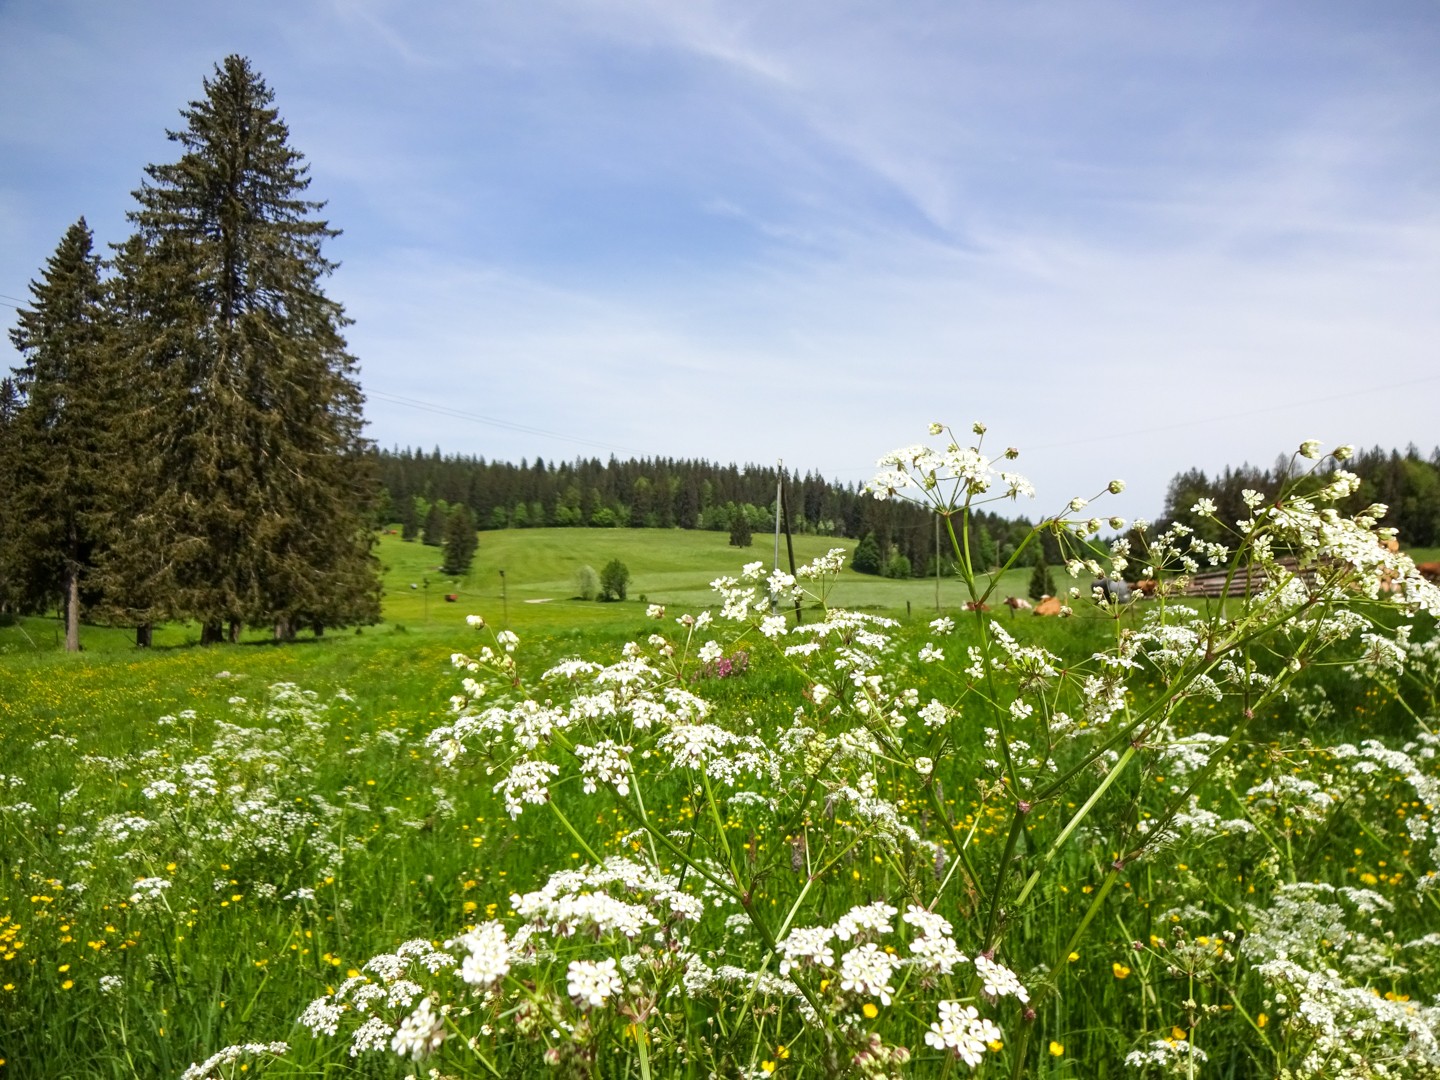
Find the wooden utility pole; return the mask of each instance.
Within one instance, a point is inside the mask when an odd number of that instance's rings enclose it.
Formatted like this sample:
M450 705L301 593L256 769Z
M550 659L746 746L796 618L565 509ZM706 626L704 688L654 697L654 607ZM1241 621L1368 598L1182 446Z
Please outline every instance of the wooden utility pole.
M784 474L782 467L781 473L780 496L780 507L784 525L790 575L794 578L796 570L791 529L788 513L788 503L785 497ZM797 626L803 621L801 599L797 596L795 600L795 607Z

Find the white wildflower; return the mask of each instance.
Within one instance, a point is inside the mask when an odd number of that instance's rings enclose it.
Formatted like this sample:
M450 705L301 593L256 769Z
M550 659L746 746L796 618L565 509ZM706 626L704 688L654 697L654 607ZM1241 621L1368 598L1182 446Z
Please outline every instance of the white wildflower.
M583 960L569 962L567 988L570 996L584 1009L604 1007L607 999L622 989L615 959L608 958L597 963Z
M434 1053L446 1037L443 1017L434 1012L430 998L423 998L418 1007L403 1021L391 1040L391 1049L399 1056L418 1061Z

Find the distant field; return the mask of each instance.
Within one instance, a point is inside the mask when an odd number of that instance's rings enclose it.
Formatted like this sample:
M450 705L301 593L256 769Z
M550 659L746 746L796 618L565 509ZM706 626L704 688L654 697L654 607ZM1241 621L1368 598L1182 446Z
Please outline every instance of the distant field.
M696 612L714 602L709 583L721 575L737 575L744 563L759 560L769 567L775 558L772 540L758 535L752 548L731 548L727 533L695 530L546 528L483 531L471 572L457 579L440 573L441 549L383 534L376 549L384 570L383 624L363 633L463 631L465 616L473 613L523 632L632 628L647 602ZM938 606L935 579L886 580L846 570L831 595L832 604L917 620L934 618ZM26 618L0 628L0 656L58 650L64 633L57 618ZM632 571L626 603L585 602L577 598L576 572L586 564L598 571L616 557ZM81 642L90 653L133 649L133 629L85 626ZM794 539L797 566L837 546L853 553L854 539L797 535ZM154 645L163 648L197 643L200 630L195 625L171 624L156 628ZM1028 594L1030 569L1008 571L996 589L991 602ZM961 580L950 578L939 582L938 609L953 614L968 598ZM1440 561L1440 549L1414 549L1415 561ZM1055 568L1057 589L1070 585L1062 569ZM266 631L248 632L246 641L268 641ZM781 567L788 567L786 549L781 541Z
M471 571L459 579L440 573L441 550L385 533L376 549L384 570L383 624L364 633L384 633L399 628L411 633L463 629L465 616L474 613L523 632L629 626L648 602L698 611L714 602L709 583L722 575L737 575L745 563L760 560L769 568L774 559L773 540L760 537L750 549L730 547L727 533L695 530L549 528L483 531ZM835 605L933 619L938 599L935 579L889 580L846 571L830 597ZM577 599L576 572L584 565L599 570L616 557L632 571L626 603L585 602ZM26 618L11 626L0 626L0 654L56 650L64 634L56 618ZM133 629L85 626L81 639L86 651L105 652L133 648ZM856 541L837 537L795 536L795 560L799 566L837 546L853 552ZM162 648L198 642L199 627L174 624L156 628L155 645ZM968 597L960 580L944 579L939 588L940 609L953 613ZM1009 572L995 596L1026 594L1029 570ZM246 640L266 641L265 631L253 631ZM782 540L781 566L789 567Z
M483 532L472 571L459 580L439 574L440 550L382 535L378 554L385 565L385 620L408 625L460 625L466 613L479 613L494 620L508 618L512 626L541 628L613 621L617 605L577 600L576 572L586 564L598 571L610 560L617 557L632 571L628 600L699 609L714 601L709 583L721 575L736 575L745 563L760 560L768 567L774 562L774 545L759 538L751 548L730 547L727 533L685 530L560 528ZM847 571L831 597L840 606L903 612L908 602L914 614L934 614L937 587L934 579L889 580ZM796 564L801 565L837 546L853 552L856 541L837 537L796 536L794 542ZM960 580L944 579L940 588L940 606L951 611L969 598ZM1028 570L1010 573L997 595L1023 594L1028 584ZM782 540L779 565L788 569L788 556ZM445 594L458 594L458 603L446 603Z

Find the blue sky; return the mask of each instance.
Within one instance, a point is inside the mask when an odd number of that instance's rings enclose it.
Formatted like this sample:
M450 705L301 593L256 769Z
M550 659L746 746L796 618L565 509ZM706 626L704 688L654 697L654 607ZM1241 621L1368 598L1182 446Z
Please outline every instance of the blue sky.
M222 56L239 51L265 76L340 236L327 252L342 263L328 290L348 308L374 440L510 459L664 455L787 464L843 480L865 480L881 452L920 439L929 421L988 422L996 449L1015 444L1041 495L1025 512L1046 513L1120 475L1131 484L1113 511L1154 516L1176 470L1270 461L1305 438L1430 449L1440 436L1440 5L1426 3L1036 3L581 0L431 4L354 0L252 0L244 4L0 0L0 304L22 297L67 226L84 214L102 243L118 242L144 165L176 158L164 134ZM5 340L0 367L19 362Z

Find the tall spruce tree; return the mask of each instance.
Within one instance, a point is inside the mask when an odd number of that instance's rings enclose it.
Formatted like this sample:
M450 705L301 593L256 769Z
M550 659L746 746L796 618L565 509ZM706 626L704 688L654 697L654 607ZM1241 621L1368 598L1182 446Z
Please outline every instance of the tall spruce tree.
M201 621L203 643L219 640L227 626L232 640L244 625L274 625L277 636L289 637L297 627L351 624L378 619L379 583L369 520L376 487L363 433L362 398L342 331L350 320L320 285L336 266L322 256L322 244L339 232L317 216L325 204L305 198L309 170L272 103L274 95L245 58L231 55L204 82L204 96L181 111L185 126L167 134L183 151L175 163L148 166L133 210L135 278L146 294L165 298L138 339L158 377L159 449L164 459L165 557L168 596L176 613Z
M81 604L93 590L90 575L103 542L105 506L115 467L110 438L117 386L104 361L104 289L90 231L83 217L67 230L38 281L31 282L32 305L20 309L9 338L24 360L16 370L14 390L23 402L6 425L8 469L3 563L20 608L37 611L58 600L65 611L66 651L78 651Z

